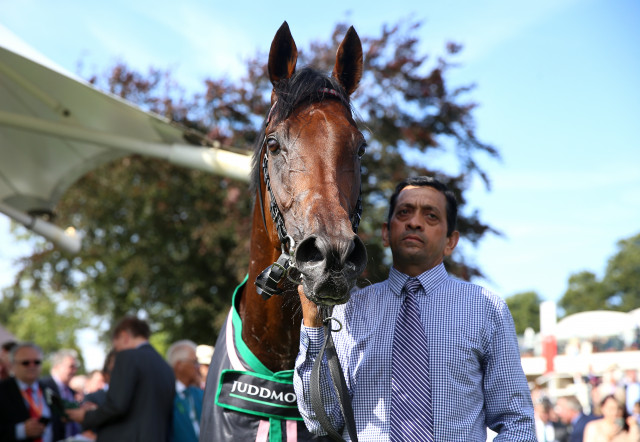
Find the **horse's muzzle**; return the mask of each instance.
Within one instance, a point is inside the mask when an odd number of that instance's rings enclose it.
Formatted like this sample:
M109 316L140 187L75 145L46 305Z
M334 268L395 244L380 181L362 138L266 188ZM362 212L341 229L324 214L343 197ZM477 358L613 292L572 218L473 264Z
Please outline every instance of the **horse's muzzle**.
M363 271L366 266L367 258L366 248L358 236L354 234L351 238L337 239L314 235L306 238L297 246L295 253L295 264L302 277L303 288L306 296L313 302L319 305L334 305L346 303L349 299L351 291L355 285L357 278Z

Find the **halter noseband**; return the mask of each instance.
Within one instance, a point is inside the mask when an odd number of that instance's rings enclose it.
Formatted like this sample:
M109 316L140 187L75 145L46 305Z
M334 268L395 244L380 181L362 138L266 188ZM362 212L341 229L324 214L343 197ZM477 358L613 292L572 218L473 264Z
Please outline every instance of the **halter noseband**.
M265 300L274 295L282 294L283 290L277 286L287 277L296 284L300 283L289 277L289 270L295 267L294 255L295 251L295 241L287 232L283 216L278 206L270 185L270 179L268 171L268 152L265 150L262 162L262 169L266 189L270 197L270 211L281 245L282 253L276 262L264 269L256 279L257 293L261 295ZM353 232L357 234L362 212L362 196L360 188L358 199L354 208L354 212L349 216L352 226ZM265 231L268 232L264 210L264 204L261 186L258 185L258 195ZM335 89L323 88L319 92L328 93L337 97L341 96ZM267 127L271 119L277 100L270 108L266 122ZM264 149L266 138L262 146L260 152Z

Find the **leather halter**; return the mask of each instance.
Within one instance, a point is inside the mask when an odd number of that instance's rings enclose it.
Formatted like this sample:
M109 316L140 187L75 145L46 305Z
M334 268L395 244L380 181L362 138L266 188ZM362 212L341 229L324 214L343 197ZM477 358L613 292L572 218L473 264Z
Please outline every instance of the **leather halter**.
M282 252L278 260L260 273L256 279L257 291L265 300L284 291L277 286L288 276L290 268L295 268L295 241L287 232L283 217L271 188L268 170L268 152L265 148L266 136L259 153L265 152L262 161L262 170L266 189L270 197L270 213L276 228ZM349 216L353 231L357 234L362 212L362 193L360 188L358 198L353 213ZM261 185L258 185L258 196L265 232L268 232L264 210L264 204ZM335 89L323 88L318 91L340 97ZM277 99L270 108L266 122L266 127L270 123ZM293 283L300 283L289 278Z

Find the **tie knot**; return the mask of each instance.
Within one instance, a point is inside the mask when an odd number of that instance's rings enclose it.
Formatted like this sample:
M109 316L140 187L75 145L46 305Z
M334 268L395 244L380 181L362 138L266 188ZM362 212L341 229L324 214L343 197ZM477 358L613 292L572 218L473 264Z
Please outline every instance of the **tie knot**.
M409 278L405 284L404 288L410 296L411 295L416 295L418 294L421 287L421 283L418 279L414 277L415 278Z

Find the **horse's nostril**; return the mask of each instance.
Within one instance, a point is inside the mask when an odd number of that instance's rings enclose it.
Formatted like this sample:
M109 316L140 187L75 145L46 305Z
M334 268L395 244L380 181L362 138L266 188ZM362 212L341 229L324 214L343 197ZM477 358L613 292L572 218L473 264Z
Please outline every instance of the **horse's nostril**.
M309 237L302 241L298 246L295 255L297 262L302 263L309 263L322 261L324 258L323 254L317 246L315 237Z
M355 267L358 274L362 272L366 265L367 259L367 255L366 248L364 244L360 238L356 236L354 239L354 246L351 252L347 258L347 262L352 263Z

